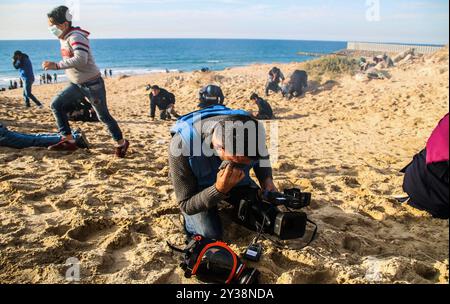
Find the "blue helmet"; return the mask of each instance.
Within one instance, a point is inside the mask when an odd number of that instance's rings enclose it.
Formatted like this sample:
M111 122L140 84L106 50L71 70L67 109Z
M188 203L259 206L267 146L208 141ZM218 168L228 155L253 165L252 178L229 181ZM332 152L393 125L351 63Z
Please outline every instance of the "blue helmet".
M201 108L205 108L211 106L221 104L223 104L225 98L221 88L219 86L213 85L208 85L200 90L199 95L199 100L200 102L198 106Z

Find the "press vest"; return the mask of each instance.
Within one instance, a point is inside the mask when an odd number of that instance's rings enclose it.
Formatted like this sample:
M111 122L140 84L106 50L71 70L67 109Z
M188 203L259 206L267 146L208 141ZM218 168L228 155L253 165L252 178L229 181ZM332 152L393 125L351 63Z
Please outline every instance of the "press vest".
M197 129L202 126L198 124L201 120L205 120L209 118L220 116L242 116L251 117L248 112L240 110L233 110L221 105L216 105L186 115L179 119L171 131L172 136L179 134L182 140L183 150L187 152L183 155L189 158L189 164L194 175L197 179L198 189L200 191L210 187L216 183L217 177L222 161L217 155L210 156L205 156L204 151L200 148L203 144L204 140L200 130ZM253 183L250 177L250 170L258 163L254 163L244 168L245 178L238 186L246 186Z

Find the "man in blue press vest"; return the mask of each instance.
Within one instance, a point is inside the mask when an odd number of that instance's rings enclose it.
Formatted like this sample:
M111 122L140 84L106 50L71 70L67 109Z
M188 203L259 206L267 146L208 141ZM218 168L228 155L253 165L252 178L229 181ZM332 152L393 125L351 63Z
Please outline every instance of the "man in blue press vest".
M185 229L188 235L201 235L207 238L221 240L223 236L223 227L219 216L218 203L225 201L235 206L239 204L241 192L236 190L256 186L255 182L250 178L250 171L253 170L263 191L277 191L273 178L269 157L265 144L266 138L263 126L254 119L245 111L231 110L222 105L215 105L187 115L181 118L172 130L172 140L170 144L169 158L170 172L176 196L185 220Z

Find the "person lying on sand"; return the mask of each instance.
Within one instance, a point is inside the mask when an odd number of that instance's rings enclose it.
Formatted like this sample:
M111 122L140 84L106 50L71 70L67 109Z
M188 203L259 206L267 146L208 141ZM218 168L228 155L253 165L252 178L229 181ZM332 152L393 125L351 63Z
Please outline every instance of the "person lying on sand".
M51 146L56 144L62 140L62 136L58 134L26 134L10 131L4 126L0 122L0 146L18 149L22 149L34 147L38 147L47 148ZM89 143L81 130L76 131L72 131L72 135L78 148L85 149L89 149Z
M402 172L405 173L403 189L409 196L408 204L413 207L428 212L436 218L445 219L449 219L449 114L447 114L440 122L432 134L425 149L415 156L413 160Z
M164 89L163 89L156 85L151 87L151 92L149 96L150 98L150 116L154 121L155 117L156 111L157 106L160 111L160 120L172 120L171 114L176 118L178 118L181 116L176 113L175 108L176 99L174 94L171 93Z
M258 108L258 112L255 112L252 114L255 119L262 120L268 120L275 119L272 108L268 102L260 97L255 93L251 95L250 100L254 102L257 106Z
M278 94L281 90L281 86L284 85L285 77L279 68L275 67L273 67L269 72L267 85L266 86L265 92L266 96L269 96L269 93L272 91Z
M200 109L206 108L215 105L223 105L225 100L225 97L222 90L219 86L213 85L207 85L200 90L199 95L199 102L200 102L198 106Z
M223 228L219 215L218 204L224 200L234 206L238 205L242 198L246 197L250 188L257 188L256 183L250 178L250 170L254 171L263 191L277 191L273 178L268 153L260 149L266 145L257 145L258 140L266 142L262 124L252 118L248 112L237 110L231 110L222 105L216 105L183 117L172 130L173 137L170 144L169 163L171 177L178 203L185 221L185 229L189 237L198 234L211 239L221 240L223 236ZM190 143L199 141L195 146L203 147L202 151L192 151ZM255 132L245 132L250 124L253 124Z
M72 104L77 102L81 99L87 99L92 105L97 114L99 120L105 124L113 138L117 143L115 151L115 155L120 158L124 158L129 148L130 144L123 136L122 132L116 120L111 116L107 105L105 84L100 72L95 62L88 38L90 34L78 27L73 27L71 14L66 6L59 6L48 14L49 29L60 41L63 60L57 63L49 61L43 62L42 66L44 70L65 70L67 76L71 83L68 87L61 92L52 102L51 107L54 114L59 131L63 138L59 143L50 147L53 151L76 150L77 146L75 140L72 135L67 115L66 108Z

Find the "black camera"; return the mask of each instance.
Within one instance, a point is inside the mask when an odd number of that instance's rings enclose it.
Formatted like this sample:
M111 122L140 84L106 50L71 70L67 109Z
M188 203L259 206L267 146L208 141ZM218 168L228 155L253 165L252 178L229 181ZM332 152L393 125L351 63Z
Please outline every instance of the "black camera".
M302 238L305 234L308 221L307 215L303 212L297 211L291 211L291 209L299 210L310 205L311 197L311 193L304 193L299 189L287 189L284 193L270 192L260 196L254 190L248 199L244 199L240 201L237 217L238 222L247 228L261 232L271 234L276 236L281 240L289 240ZM284 211L280 210L279 206L284 206L289 211Z
M277 206L281 206L283 205L288 208L297 210L310 206L312 196L311 193L304 193L299 189L293 188L295 189L288 189L284 190L284 194L276 192L269 192L263 195L263 199L272 204Z

